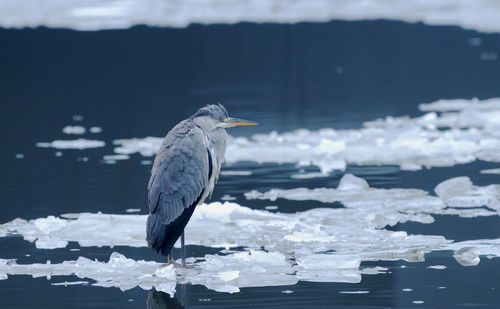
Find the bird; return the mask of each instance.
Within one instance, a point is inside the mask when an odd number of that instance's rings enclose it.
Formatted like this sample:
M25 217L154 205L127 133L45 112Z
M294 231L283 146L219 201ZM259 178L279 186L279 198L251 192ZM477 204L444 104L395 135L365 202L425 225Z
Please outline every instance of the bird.
M227 111L222 104L211 104L198 109L193 115L174 126L166 135L154 160L148 185L148 199L149 213L146 225L146 238L148 245L159 253L168 257L168 264L174 263L172 249L176 241L181 237L181 255L182 267L186 267L184 248L184 230L196 207L204 202L206 198L210 196L219 177L227 146L228 135L225 129L234 126L256 125L256 122L242 119L229 117Z

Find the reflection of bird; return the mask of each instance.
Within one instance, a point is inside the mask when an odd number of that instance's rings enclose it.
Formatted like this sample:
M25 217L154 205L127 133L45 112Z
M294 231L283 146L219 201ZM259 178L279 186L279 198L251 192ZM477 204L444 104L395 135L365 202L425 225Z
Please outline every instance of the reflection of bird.
M171 297L167 293L154 290L148 291L148 296L146 301L147 309L181 309L186 308L178 302L175 298Z
M224 128L242 125L256 125L254 122L229 117L225 108L220 105L209 105L199 109L194 115L176 125L165 137L154 162L148 188L149 215L147 221L147 241L149 246L164 255L169 255L169 262L173 262L171 250L177 240L181 235L181 250L182 262L185 267L184 244L184 228L189 220L196 206L202 203L211 193L217 180L225 154L228 136Z

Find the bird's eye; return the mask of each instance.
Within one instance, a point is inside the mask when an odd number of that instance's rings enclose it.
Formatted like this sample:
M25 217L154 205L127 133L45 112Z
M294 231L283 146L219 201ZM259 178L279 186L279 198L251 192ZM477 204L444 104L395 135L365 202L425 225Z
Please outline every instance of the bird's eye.
M222 116L221 118L220 116L218 119L219 122L222 122L223 120Z

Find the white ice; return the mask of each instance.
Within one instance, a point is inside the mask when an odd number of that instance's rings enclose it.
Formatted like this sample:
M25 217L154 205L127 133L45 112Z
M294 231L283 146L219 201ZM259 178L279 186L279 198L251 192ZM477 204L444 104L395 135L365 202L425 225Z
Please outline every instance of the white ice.
M67 126L62 129L63 133L70 135L72 134L76 135L80 135L85 133L86 131L85 127L81 126Z
M500 174L500 168L496 168L494 169L489 169L481 170L480 173L485 174Z
M468 177L457 177L445 181L436 186L435 190L436 194L440 197L447 206L456 207L471 207L486 206L500 213L500 185L494 184L482 187L474 186Z
M328 282L359 282L362 276L361 261L391 260L402 259L409 261L422 261L425 253L444 246L450 242L441 236L409 235L403 232L394 232L383 229L384 225L395 223L397 219L383 216L377 217L356 210L320 208L294 214L271 213L267 211L255 210L232 203L215 203L199 205L186 229L186 244L225 248L244 246L250 251L232 252L227 255L210 255L196 259L196 274L187 273L179 280L207 286L217 291L236 292L242 287L253 286L286 285L295 284L298 280ZM19 219L0 226L0 236L19 234L29 241L35 241L37 248L48 249L66 247L69 241L76 241L81 246L126 246L145 247L145 215L84 214L69 215L59 218L51 216L28 221ZM128 286L145 284L130 275L126 269ZM121 283L110 283L110 285L123 287ZM88 278L97 279L92 275L83 275ZM34 270L26 269L23 273L30 273ZM5 273L13 274L9 269ZM261 251L262 246L267 252Z
M129 0L125 1L83 0L60 1L54 0L38 1L19 0L15 1L0 1L0 27L35 27L40 25L61 28L71 28L81 30L120 29L139 24L158 26L185 27L192 23L213 24L211 23L262 22L292 23L308 21L317 22L333 20L356 20L389 19L411 22L421 22L431 25L457 25L465 28L488 32L500 32L500 8L495 0L443 0L439 1L417 0L408 1L386 0L355 1L345 0L278 1L274 0L232 1L228 0L210 1L193 1Z
M96 281L93 285L107 287L116 287L122 290L127 290L138 286L148 290L154 287L158 290L163 291L172 295L175 291L176 279L176 275L173 266L166 267L162 267L162 264L150 261L135 261L115 252L110 257L108 262L93 260L84 257L80 257L76 260L66 261L59 263L21 264L17 264L15 260L0 259L0 278L7 279L8 275L30 275L35 278L40 277L54 278L58 281L57 276L63 276L74 275L81 279L91 279Z
M348 130L337 130L330 128L314 131L303 129L280 134L273 132L266 134L257 134L250 138L240 137L230 139L226 154L226 162L229 164L241 161L248 161L260 163L291 163L300 166L317 166L321 172L316 174L294 174L293 178L305 178L325 175L334 170L345 170L347 164L370 165L399 165L402 170L418 170L424 167L442 167L473 162L477 159L492 162L500 162L500 97L482 101L476 99L468 100L442 100L429 104L420 105L421 110L429 112L417 118L401 117L395 118L390 116L365 123L363 128ZM144 156L153 156L161 145L162 138L155 137L114 140L115 152L119 154L139 153Z
M264 192L259 192L255 190L245 193L246 199L260 199L274 201L279 198L302 201L313 200L328 203L341 202L346 208L363 210L367 214L375 216L384 216L395 219L395 222L403 222L409 220L425 223L430 223L434 221L430 214L437 214L458 215L462 217L490 216L500 214L500 185L474 186L468 177L458 177L449 179L437 185L435 189L437 196L431 196L428 192L417 189L383 189L371 188L365 180L347 173L342 177L337 188L320 188L310 189L306 188L284 189L274 189ZM486 205L489 209L481 208ZM388 222L384 219L383 224Z
M465 266L472 266L477 265L480 261L480 256L495 257L500 257L500 238L495 239L487 239L471 240L453 243L448 245L443 249L452 250L454 251L454 258L461 264Z
M467 178L461 177L448 180L436 186L437 197L416 189L372 189L363 179L347 174L341 180L338 188L304 189L282 193L253 193L254 197L265 198L281 196L292 199L308 200L315 199L327 202L340 201L346 208L318 208L296 213L280 213L251 209L232 202L204 204L197 207L186 229L186 244L226 249L217 254L188 259L192 269L177 271L177 278L168 270L153 262L136 261L114 254L108 263L83 259L53 264L15 265L7 260L0 261L0 277L5 279L8 274L31 274L37 276L50 276L74 274L80 278L89 278L97 281L97 285L114 286L124 289L140 286L144 288L154 287L171 293L176 281L202 285L217 291L233 293L244 287L294 284L299 281L359 283L363 276L387 272L382 268L364 268L360 266L363 261L402 260L413 262L424 261L426 253L435 250L453 250L456 261L464 265L476 265L482 256L500 256L499 240L480 240L454 243L438 235L410 235L403 231L390 231L385 228L409 220L425 223L433 222L432 214L446 214L448 209L463 210L462 204L455 208L454 198L470 194L474 197L468 200L489 202L498 197L497 187L476 187ZM145 247L145 215L130 214L122 215L80 213L29 220L17 219L0 226L0 236L21 235L41 249L64 248L71 242L78 242L80 247L95 246L122 246ZM472 206L470 214L484 215L483 211L498 214L492 210ZM85 264L84 270L78 270L75 264ZM117 276L112 276L108 271L113 266ZM454 191L451 183L462 189ZM173 278L159 280L158 276Z
M36 143L37 147L45 148L66 149L80 149L78 150L93 148L99 148L105 146L105 142L97 140L90 140L81 138L74 140L56 140L52 142L42 142Z
M102 128L100 127L90 127L89 130L90 133L97 134L102 132Z
M125 154L117 154L113 155L107 155L103 156L102 161L103 159L103 163L111 164L115 164L117 161L122 160L126 160L130 159L130 156Z

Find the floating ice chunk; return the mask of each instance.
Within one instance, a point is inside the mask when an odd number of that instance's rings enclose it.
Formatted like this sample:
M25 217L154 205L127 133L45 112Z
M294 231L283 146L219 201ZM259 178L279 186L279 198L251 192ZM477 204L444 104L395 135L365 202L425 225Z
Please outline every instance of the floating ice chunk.
M487 239L471 240L454 243L450 244L443 248L444 250L449 249L456 251L456 253L462 249L466 248L467 250L462 250L462 252L467 251L469 249L473 248L473 253L476 254L486 256L491 256L500 257L500 238L495 239Z
M65 281L63 282L51 283L51 285L57 286L61 286L78 285L86 285L90 283L87 281Z
M102 132L102 128L101 127L97 127L93 126L95 127L90 127L89 130L89 132L95 134L100 133Z
M323 129L316 131L302 129L281 134L273 131L268 134L257 134L249 138L242 137L230 138L226 153L226 162L230 164L241 161L280 163L291 163L300 166L317 166L320 170L320 174L293 174L294 178L327 176L332 170L345 170L347 164L372 165L381 165L388 164L399 165L401 169L415 171L423 167L446 166L468 163L478 159L493 162L500 162L500 97L483 101L474 100L460 100L438 101L433 103L420 105L421 110L458 111L441 113L431 112L415 118L404 117L379 119L365 123L363 128L350 130ZM130 154L138 152L145 156L151 156L157 153L163 138L153 137L115 140L115 152L119 154ZM227 176L232 171L223 171Z
M495 168L497 169L489 169L481 170L480 173L485 174L500 174L500 168Z
M420 104L419 109L423 111L439 111L443 112L452 111L496 111L500 110L500 98L495 98L484 100L479 100L476 98L471 100L460 99L446 100L439 100L435 102L426 104Z
M442 265L433 265L426 268L432 269L441 270L448 268L446 266Z
M66 224L66 220L61 219L53 216L50 216L46 218L41 218L34 220L34 223L37 228L43 233L48 234L52 232L57 231L64 227Z
M119 154L117 155L107 155L103 156L103 162L109 164L113 164L117 162L115 161L122 160L127 160L131 157L129 155L123 154Z
M73 134L76 135L80 135L85 133L86 131L85 127L81 126L67 126L62 129L62 132L69 135Z
M364 212L360 211L360 216L363 216L364 220L380 227L387 225L391 225L410 220L425 223L431 223L434 219L425 213L440 213L445 207L444 203L438 198L430 196L424 190L410 189L380 189L370 188L365 180L346 173L340 181L337 189L327 188L317 188L313 189L301 188L284 190L280 189L272 189L263 193L254 190L244 194L247 199L267 199L273 201L279 198L283 198L291 200L315 200L327 203L340 202L349 208L367 209ZM377 213L372 212L374 208L377 208Z
M144 289L150 289L154 287L173 296L175 291L176 279L176 275L172 266L168 267L162 267L162 264L140 260L141 261L135 261L115 252L111 254L108 262L93 261L84 257L80 257L75 261L65 261L61 263L31 264L20 264L7 260L0 259L0 274L15 275L31 275L36 278L48 276L52 277L74 275L81 279L88 278L96 281L93 285L105 287L117 287L124 291L138 286Z
M23 159L24 158L24 154L20 153L19 153L15 155L15 158L18 159Z
M297 272L297 276L303 281L324 282L345 282L356 283L361 281L361 271L358 269L361 261L360 257L355 255L314 254L307 254L303 255L296 255L295 259L297 264L294 268Z
M122 139L114 140L113 144L119 146L114 149L115 153L122 154L132 154L137 152L144 156L152 156L156 154L161 145L163 138L155 137L148 137L141 139L136 138L128 139Z
M414 300L416 301L412 301L412 303L417 304L424 304L424 301L420 300Z
M367 182L362 178L357 177L351 174L345 174L341 179L338 186L337 190L354 190L363 191L369 189L369 186Z
M40 238L36 240L36 248L41 249L50 249L63 248L67 246L69 241L55 237L40 237Z
M326 252L333 252L337 255L359 256L362 261L391 260L403 259L409 261L422 261L426 252L441 248L451 242L441 236L415 235L385 230L384 227L411 219L420 220L418 211L428 211L428 204L420 205L418 209L413 208L409 214L402 213L400 209L406 209L408 202L404 205L390 210L391 204L382 212L380 207L375 215L364 207L357 206L352 208L319 208L293 214L273 213L262 210L255 210L228 202L223 204L217 202L198 206L186 228L186 244L226 248L242 246L254 250L264 248L275 255L262 255L258 251L250 257L254 262L262 257L266 261L263 264L286 260L295 256L302 258L311 254ZM0 226L0 236L19 234L29 241L51 239L51 247L64 246L63 242L76 241L81 246L128 246L139 247L146 246L145 233L146 215L114 215L82 213L65 215L64 218L48 218L44 221L16 219ZM342 280L359 280L360 272L348 272L348 278L341 276ZM50 228L37 226L36 222L45 222L47 219L58 223ZM250 256L237 255L230 258L240 263ZM316 279L317 275L302 271L303 276ZM290 280L279 275L277 280ZM240 284L244 273L239 268L240 272ZM210 261L222 260L222 256ZM232 270L221 268L220 272Z
M473 266L477 265L480 261L480 260L479 256L480 252L477 248L473 247L464 247L460 249L459 249L453 256L457 262L461 264L463 266Z
M491 185L483 187L474 186L468 177L453 178L440 183L435 189L438 197L431 196L423 190L411 189L380 189L370 188L365 180L346 173L340 181L337 189L329 188L317 188L313 189L299 188L283 190L279 189L273 189L262 193L254 190L244 194L247 199L265 199L274 201L280 198L303 201L308 200L315 200L327 203L340 202L348 208L367 208L366 220L376 224L395 224L409 220L425 223L433 223L433 218L428 214L458 215L462 217L472 217L497 215L500 211L500 185ZM448 208L445 206L460 207L468 207L463 209ZM492 209L474 208L485 205ZM372 212L373 208L380 208L377 213ZM393 222L387 221L392 218Z
M65 247L68 241L75 241L79 242L80 246L114 246L121 245L139 247L146 246L144 226L145 226L146 216L140 215L111 215L82 213L74 216L74 219L64 219L51 216L34 220L27 221L20 219L16 219L6 224L0 225L0 236L5 236L9 234L15 233L23 235L26 240L31 241L37 241L37 246L41 248L54 248Z
M254 250L239 252L224 256L216 255L206 255L204 259L194 264L195 267L188 269L184 275L186 281L195 284L201 284L216 291L233 293L238 292L241 287L275 286L280 285L291 285L296 284L298 280L296 276L292 275L293 271L291 264L283 253L275 252L266 252Z
M487 206L493 209L500 210L500 185L491 185L483 187L474 186L468 177L457 177L455 178L449 179L437 185L434 190L439 197L443 200L446 205L454 207L462 207Z
M370 292L371 291L359 290L354 290L356 291L352 290L354 291L341 291L338 293L343 294L369 294Z
M388 268L377 266L373 268L363 268L361 272L362 272L363 275L372 275L383 274L387 273L388 269Z
M138 208L130 208L125 210L127 213L132 213L139 212L142 210Z
M236 197L226 194L222 196L221 199L223 201L229 201L236 200Z
M83 150L81 149L95 148L104 147L106 142L95 140L89 140L80 138L76 140L56 140L52 142L42 142L36 143L37 147L45 148L66 149L78 149Z

